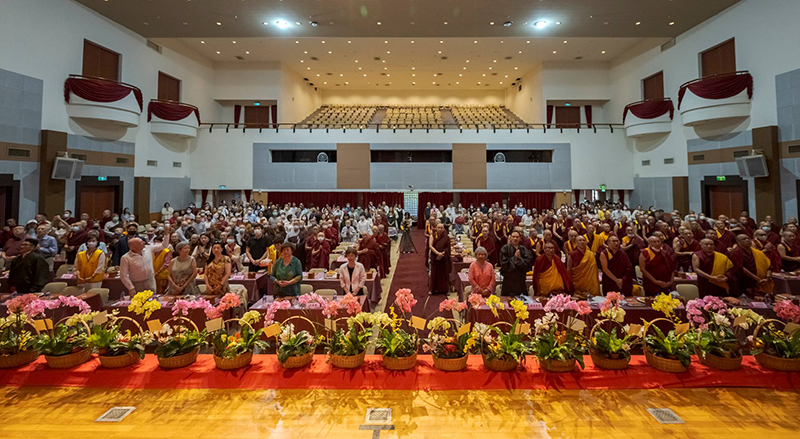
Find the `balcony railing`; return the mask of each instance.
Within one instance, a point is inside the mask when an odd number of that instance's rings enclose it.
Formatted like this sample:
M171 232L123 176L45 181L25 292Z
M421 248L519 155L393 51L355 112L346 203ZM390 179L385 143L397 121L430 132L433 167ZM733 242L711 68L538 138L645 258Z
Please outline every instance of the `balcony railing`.
M271 130L290 130L294 132L306 130L310 132L317 130L324 130L329 133L331 129L344 131L351 130L361 132L365 130L372 130L376 132L387 131L395 132L402 131L412 132L417 131L468 132L474 131L478 133L485 131L497 132L506 130L510 132L523 130L527 132L538 130L545 132L552 130L561 132L574 130L579 133L583 130L595 133L599 131L607 130L613 133L615 129L623 129L623 124L613 123L572 124L566 126L543 123L482 124L468 124L473 127L465 127L465 124L417 124L395 125L379 123L357 124L272 123L259 124L253 123L212 122L200 124L201 128L207 128L210 133L215 129L224 129L227 133L232 129L245 131L250 130L257 130L262 133L264 129Z

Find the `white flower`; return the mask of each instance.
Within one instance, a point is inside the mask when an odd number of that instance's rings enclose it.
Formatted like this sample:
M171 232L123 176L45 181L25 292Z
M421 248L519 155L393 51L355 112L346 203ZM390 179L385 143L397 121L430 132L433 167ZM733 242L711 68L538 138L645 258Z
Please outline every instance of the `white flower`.
M159 333L164 335L169 336L173 334L173 330L171 326L166 323L164 323Z
M479 335L482 335L486 333L488 329L488 325L481 323L477 323L473 326L473 330Z
M283 329L280 335L280 340L281 344L288 343L290 339L294 336L294 325L292 324L287 324Z
M719 314L715 314L714 317L715 323L720 326L726 326L724 327L730 326L730 321L726 316Z
M549 331L552 325L557 322L557 316L552 312L547 312L544 316L539 319L535 320L534 325L534 330L536 334L541 334Z

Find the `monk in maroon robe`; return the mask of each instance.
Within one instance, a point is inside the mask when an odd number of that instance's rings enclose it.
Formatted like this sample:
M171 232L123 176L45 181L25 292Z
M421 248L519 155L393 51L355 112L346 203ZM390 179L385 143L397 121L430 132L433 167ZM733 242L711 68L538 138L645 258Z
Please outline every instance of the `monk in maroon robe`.
M329 262L331 250L329 243L325 240L325 236L324 232L319 232L316 238L312 243L311 248L310 263L309 268L322 268L328 271L329 267Z
M623 237L621 239L621 248L625 253L627 255L632 266L637 266L639 262L639 255L641 250L647 247L647 243L637 234L636 234L634 226L628 226Z
M669 293L673 284L674 278L674 266L669 254L666 251L660 236L652 236L648 238L649 246L641 251L639 257L639 266L642 273L644 293L648 296L654 296L660 293Z
M533 285L536 295L544 296L548 296L561 293L572 294L574 289L571 278L567 270L559 256L554 242L548 242L544 244L544 253L535 261L533 269Z
M329 221L327 224L327 227L324 227L324 236L331 249L335 249L339 243L339 233L337 229L333 226L333 222Z
M717 239L720 243L721 246L724 246L726 255L728 250L734 246L736 238L735 234L729 230L726 229L726 223L722 220L718 220L715 224L714 232L716 233Z
M692 269L692 255L696 252L701 250L699 241L695 240L692 231L682 227L679 230L680 238L676 239L673 245L673 248L677 256L678 269L682 271L687 272Z
M489 226L488 224L483 226L482 232L478 236L475 242L474 248L483 247L487 250L487 258L492 265L497 265L498 258L498 254L495 240L493 236L490 232Z
M448 294L450 285L450 277L452 268L450 244L450 238L442 223L439 223L434 233L429 240L430 260L430 294Z
M632 295L634 270L627 255L621 249L621 244L620 239L615 235L613 235L606 241L607 247L600 252L600 267L603 273L602 280L602 289L604 294L611 292L619 292L626 296Z
M701 243L701 251L697 252L693 255L693 266L694 272L698 274L697 283L700 297L710 296L725 297L737 294L738 290L734 287L735 271L733 264L727 257L714 249L715 245L711 239L704 239ZM729 267L724 274L714 274L713 272L718 253L722 255L729 264Z
M758 267L756 260L758 249L753 250L753 241L747 236L744 234L737 236L737 246L730 252L730 258L734 266L735 274L735 280L738 287L738 293L752 296L758 294L762 295L771 293L774 285L771 281L771 276L775 269L774 262L764 252L764 255L770 260L769 267L762 277L760 277ZM758 258L764 258L759 255Z
M368 271L373 268L380 270L380 256L377 242L372 234L367 234L362 237L357 246L358 254L358 260L364 267L366 271ZM377 228L374 228L373 234L377 232Z
M388 276L389 268L389 247L391 243L391 239L385 231L384 226L380 225L378 228L378 232L376 236L376 241L378 245L380 251L381 265L382 270L381 276L385 277Z
M754 232L754 238L752 242L753 248L760 250L771 260L771 266L774 272L780 272L781 268L781 257L777 247L780 242L780 237L777 243L769 242L769 235L772 231L766 231L762 229L756 229Z
M304 243L305 261L303 261L305 264L305 268L307 269L311 267L311 256L313 249L313 245L317 238L319 231L319 227L315 226L311 228L310 233L306 237Z
M783 232L783 240L778 246L778 251L781 257L781 269L785 272L794 272L800 269L800 246L795 244L796 236L792 231L788 231Z

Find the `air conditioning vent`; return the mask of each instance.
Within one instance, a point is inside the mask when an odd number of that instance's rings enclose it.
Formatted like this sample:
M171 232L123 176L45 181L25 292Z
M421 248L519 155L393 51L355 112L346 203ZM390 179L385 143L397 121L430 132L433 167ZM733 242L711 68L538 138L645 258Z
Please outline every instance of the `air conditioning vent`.
M508 56L503 59L508 60L510 60L514 58L512 56Z
M327 76L330 76L334 75L330 72L326 73Z
M733 153L733 157L736 158L745 157L749 155L749 150L741 150L737 151L734 151Z
M153 167L157 167L157 161L155 160L147 160L147 166Z
M236 55L238 56L234 57L238 60L244 60L245 58L241 56Z
M693 161L704 161L705 159L705 155L703 154L696 154L692 156Z
M674 164L674 158L665 158L664 160L664 164Z
M176 168L180 168L182 167L182 163L180 162L173 162L173 167Z
M373 59L376 61L380 61L382 59L379 57L374 57Z
M642 162L642 166L650 166L650 160L643 160Z
M27 158L31 157L31 150L27 149L15 148L8 148L7 151L7 156L10 157L23 157Z
M448 58L447 56L443 56L439 59L443 60L447 60Z
M666 43L664 43L661 47L661 51L663 52L675 46L676 45L676 41L675 38L673 38Z
M317 57L312 57L314 56L310 57L310 60L315 61L319 60L318 59Z
M74 153L69 155L73 158L78 160L87 161L87 156L86 154L82 154Z
M329 158L326 152L320 152L317 156L316 160L318 164L319 163L327 163L329 162Z
M788 147L788 153L793 154L795 154L800 153L800 145L793 145Z
M494 161L494 163L505 163L506 161L505 153L499 152L495 154L493 159Z
M125 157L117 157L116 160L116 164L127 164L129 163L129 159Z
M146 43L147 47L148 47L155 51L159 53L159 54L162 53L162 47L159 45L151 41L147 40Z

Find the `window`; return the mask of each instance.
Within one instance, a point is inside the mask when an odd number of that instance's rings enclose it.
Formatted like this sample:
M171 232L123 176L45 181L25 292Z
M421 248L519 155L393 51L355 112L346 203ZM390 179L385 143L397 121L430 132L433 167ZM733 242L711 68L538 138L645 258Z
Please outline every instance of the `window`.
M249 125L251 124L255 126L260 125L267 125L270 121L270 106L245 106L245 113L244 122Z
M674 164L674 158L665 158L664 160L664 164Z
M327 156L327 163L336 163L336 150L271 150L272 163L317 163L321 153L325 153Z
M548 163L552 162L553 150L486 150L486 159L487 163L491 163L495 162L495 157L498 153L502 153L505 157L505 162L514 163Z
M120 58L119 54L89 41L84 39L83 62L82 75L87 76L97 77L119 81Z
M176 168L181 168L182 166L182 162L173 162L173 167Z
M700 54L701 68L701 73L702 77L723 74L733 73L737 71L736 66L735 43L735 39L731 39L719 45L705 51Z
M147 166L153 167L157 167L157 161L155 160L147 160Z
M642 162L642 166L650 166L650 160L643 160Z
M556 107L556 128L578 128L581 122L580 107L565 106L563 107Z
M180 101L181 93L181 81L178 79L159 71L158 78L158 99L163 100Z
M434 163L447 163L452 162L452 150L371 150L371 162L382 163L399 163L403 162Z
M643 90L643 100L655 100L664 98L664 94L663 71L662 71L642 80Z
M418 210L418 196L419 196L418 192L410 191L408 192L404 192L404 208L405 212L409 212L411 216L416 218Z

